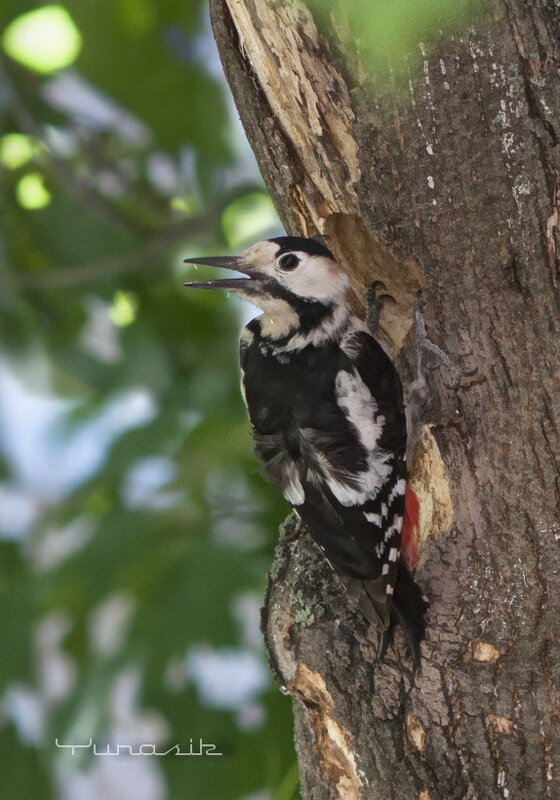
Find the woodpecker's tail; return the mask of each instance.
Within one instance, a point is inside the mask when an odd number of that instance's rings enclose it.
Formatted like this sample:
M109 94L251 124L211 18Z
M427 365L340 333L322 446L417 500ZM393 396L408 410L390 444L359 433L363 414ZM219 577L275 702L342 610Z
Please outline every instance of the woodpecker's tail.
M395 625L399 624L403 628L409 649L413 659L415 670L420 669L420 645L425 636L425 614L429 605L427 599L403 562L401 561L393 599L393 604L391 614L391 623L387 631L383 632L381 636L379 656L383 658L387 648L393 637Z

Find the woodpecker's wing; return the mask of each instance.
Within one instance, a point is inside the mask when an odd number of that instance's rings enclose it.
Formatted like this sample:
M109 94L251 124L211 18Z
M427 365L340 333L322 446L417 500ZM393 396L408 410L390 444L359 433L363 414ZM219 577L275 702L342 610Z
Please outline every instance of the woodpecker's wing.
M393 363L378 343L364 330L356 329L342 340L338 374L335 378L335 396L348 424L338 430L334 429L324 432L301 430L301 436L311 447L316 457L308 455L305 460L312 466L318 459L323 469L309 469L304 487L305 502L296 509L367 618L383 630L388 627L399 567L400 540L404 510L406 429L401 383Z
M359 604L364 614L381 630L387 629L398 568L399 543L404 505L406 431L400 380L390 359L377 342L363 330L356 329L339 344L293 354L284 364L267 355L257 342L243 341L241 360L245 374L246 399L258 452L267 474L279 487L305 523L310 533Z
M405 454L407 437L402 384L392 360L375 338L368 333L366 328L358 323L355 328L351 328L341 342L341 348L350 360L374 399L378 412L383 418L383 428L380 439L380 446L396 454Z
M310 484L305 486L306 500L302 505L296 507L296 511L306 526L309 532L324 553L327 559L366 618L382 631L389 627L391 616L392 596L393 592L387 593L387 585L393 586L396 580L396 569L398 565L395 552L394 564L379 567L379 558L371 555L372 543L371 530L367 531L370 540L366 545L355 527L352 535L348 533L346 513L338 515L323 493ZM364 527L362 521L358 520L359 527Z
M356 585L356 577L343 578L350 593L358 596L358 602L364 614L371 619L367 609L368 604L373 605L386 627L389 621L392 602L397 606L409 603L407 587L412 581L396 581L402 570L399 563L400 543L404 512L404 498L406 487L406 442L407 438L402 385L393 362L378 342L359 323L342 339L341 348L351 362L358 377L357 386L347 380L352 390L349 394L339 391L339 402L349 409L348 414L357 428L362 430L362 438L369 449L368 468L380 476L375 482L374 490L365 501L343 511L342 515L364 550L373 555L373 563L368 561L369 571L368 579ZM367 426L352 409L356 407L369 410L374 421L369 437ZM358 400L363 394L372 398L371 402Z
M347 497L343 505L328 486L303 483L305 502L296 508L316 542L320 545L363 614L381 631L387 631L380 640L383 653L392 636L392 620L402 624L416 668L420 663L420 643L425 637L426 598L399 557L406 487L406 425L401 382L392 362L376 340L358 326L341 341L341 348L351 363L350 377L348 363L341 359L339 374L335 380L337 400L367 449L368 455L359 484L375 488L366 499L355 497L352 504ZM332 441L320 451L344 474L346 465L354 459L354 469L360 465L358 450L350 444L338 449L338 459L332 456L337 450ZM342 481L352 484L347 473Z

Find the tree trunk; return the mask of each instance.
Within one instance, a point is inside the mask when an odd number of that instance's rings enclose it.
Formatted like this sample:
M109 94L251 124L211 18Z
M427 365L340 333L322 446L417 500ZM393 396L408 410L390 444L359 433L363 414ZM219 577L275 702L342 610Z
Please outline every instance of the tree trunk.
M284 525L270 579L264 618L266 638L275 672L294 698L295 733L304 797L438 800L502 798L518 800L560 797L560 706L558 621L560 617L560 465L559 270L557 237L559 218L560 22L553 0L493 2L475 21L423 51L418 72L410 58L410 82L387 76L376 81L358 52L341 11L318 21L299 0L212 0L213 24L228 80L265 179L289 233L323 234L352 277L358 304L371 280L382 279L398 303L385 308L381 328L406 376L413 295L422 287L430 337L466 368L478 368L475 377L458 380L442 367L428 372L428 416L416 449L411 479L421 499L420 561L417 578L431 601L421 674L413 677L400 633L381 664L364 620L353 611L307 535L291 519Z

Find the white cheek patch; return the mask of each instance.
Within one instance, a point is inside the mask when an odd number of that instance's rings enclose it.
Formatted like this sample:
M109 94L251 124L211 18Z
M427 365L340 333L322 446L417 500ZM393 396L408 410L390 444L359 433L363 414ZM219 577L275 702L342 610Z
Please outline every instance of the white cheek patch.
M287 272L277 269L276 278L281 285L298 296L312 301L329 302L340 300L346 293L349 283L349 278L336 264L332 259L323 256L311 255L294 250L295 255L300 259L300 263L293 271Z

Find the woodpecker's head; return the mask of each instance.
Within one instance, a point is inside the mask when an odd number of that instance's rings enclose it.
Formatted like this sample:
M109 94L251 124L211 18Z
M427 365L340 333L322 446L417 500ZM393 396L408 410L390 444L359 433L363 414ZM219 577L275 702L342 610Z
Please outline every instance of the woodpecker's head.
M330 251L317 240L300 237L285 236L258 242L238 256L187 259L185 263L191 263L221 267L241 272L244 277L222 279L184 284L194 288L223 289L241 296L261 309L270 322L275 323L278 335L285 335L289 328L309 327L311 319L332 316L335 309L344 305L349 281L347 275L341 270Z

